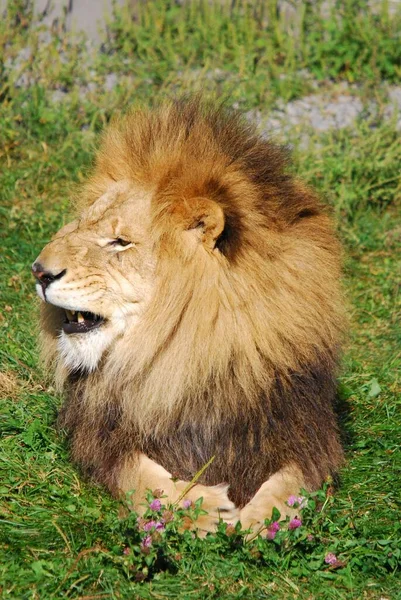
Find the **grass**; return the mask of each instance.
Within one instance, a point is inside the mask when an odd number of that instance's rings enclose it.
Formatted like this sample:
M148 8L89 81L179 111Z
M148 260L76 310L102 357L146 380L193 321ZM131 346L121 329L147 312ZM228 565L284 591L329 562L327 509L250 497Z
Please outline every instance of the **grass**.
M133 101L151 102L160 95L198 86L227 94L244 109L259 107L266 111L281 99L288 100L310 92L313 77L323 91L336 79L356 82L362 96L379 99L378 84L399 81L399 16L389 17L384 2L375 15L355 3L337 2L337 13L322 19L319 4L303 3L297 10L299 37L293 36L272 3L236 4L232 12L217 5L151 3L134 23L117 13L101 54L89 57L81 40L72 40L59 29L46 38L41 24L33 21L28 2L13 2L7 18L0 21L0 172L2 245L0 383L0 597L17 599L96 598L292 598L357 599L400 598L401 496L400 426L401 386L399 271L401 240L399 134L392 119L362 120L352 129L311 136L307 147L297 145L299 130L289 133L294 147L294 170L315 186L333 207L345 249L345 285L352 322L340 380L341 416L347 459L339 488L333 496L325 490L314 500L325 508L318 513L311 502L302 527L292 532L282 531L274 542L258 541L247 545L236 532L221 531L204 542L178 532L174 521L165 537L155 541L151 554L142 554L134 518L100 489L83 480L69 460L66 443L54 430L54 418L61 401L38 363L36 344L37 303L28 267L54 231L68 219L68 200L75 185L84 179L92 159L97 134L111 115ZM102 87L107 72L117 73L119 85L109 92ZM323 560L328 552L335 552L342 564L333 569ZM68 98L59 104L51 101L54 90L69 90ZM89 82L98 82L101 91L80 93ZM34 50L32 58L20 52L29 45ZM30 82L29 87L16 86L21 77Z

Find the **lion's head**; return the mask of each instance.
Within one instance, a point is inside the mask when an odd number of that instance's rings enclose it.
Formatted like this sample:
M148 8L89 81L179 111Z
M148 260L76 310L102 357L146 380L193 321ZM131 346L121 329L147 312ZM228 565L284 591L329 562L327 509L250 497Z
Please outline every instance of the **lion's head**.
M270 405L257 417L262 402L287 394L286 407L274 409L271 421L295 411L299 428L308 426L300 412L333 397L335 387L334 378L343 326L340 280L339 248L328 217L313 193L287 172L285 151L258 136L253 127L236 114L221 108L214 109L197 100L169 103L154 111L138 110L111 125L105 132L93 175L81 193L77 219L59 231L33 264L39 296L45 301L43 308L44 350L71 389L80 388L65 420L72 430L86 429L76 443L81 448L87 443L87 431L98 418L100 429L135 431L136 443L169 431L205 431L206 440L212 439L213 425L227 418L234 428L235 419L265 419ZM193 468L210 458L209 450L200 451ZM81 426L76 420L76 412L81 410ZM318 427L324 431L327 413ZM97 444L105 444L101 432ZM298 380L298 391L290 391Z
M113 342L140 319L152 296L155 274L155 258L150 235L150 208L149 195L134 188L127 182L118 182L81 214L80 218L62 228L42 252L32 267L37 280L36 288L40 297L52 306L53 316L58 316L60 320L58 351L65 366L72 371L94 371L103 355Z

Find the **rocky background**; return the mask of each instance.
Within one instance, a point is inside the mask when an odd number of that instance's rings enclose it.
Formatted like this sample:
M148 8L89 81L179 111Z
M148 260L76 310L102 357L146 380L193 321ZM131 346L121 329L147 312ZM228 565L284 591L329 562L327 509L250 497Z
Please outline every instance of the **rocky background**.
M280 97L265 110L259 107L248 111L247 116L258 124L262 131L285 140L295 134L302 143L307 143L311 133L341 129L351 126L359 119L370 119L373 128L376 120L397 118L397 129L401 131L401 117L397 116L401 109L401 85L383 83L378 91L381 98L376 98L371 89L368 96L359 84L346 81L316 80L306 68L297 73L297 78L310 90L307 94L287 102ZM80 98L90 100L99 94L110 93L118 86L134 87L136 76L126 72L122 74L120 68L113 70L108 66L100 78L93 65L94 57L105 50L114 9L126 9L125 18L136 18L138 0L79 0L26 0L25 5L32 5L43 30L38 38L45 44L50 42L56 31L79 41L84 37L86 51L80 53L81 69L86 68L85 78L77 78L76 85ZM195 68L176 73L177 89L199 86L199 79L203 78L203 86L209 90L218 89L222 84L229 89L236 86L237 81L232 72L217 67L202 73ZM27 88L39 80L26 65L36 60L33 48L28 46L20 49L17 54L4 62L5 76L9 74L17 88ZM297 35L299 12L302 1L293 2L283 1L277 4L277 10L286 23L290 34ZM69 102L73 86L64 86L56 82L48 88L51 100L57 103ZM323 16L330 13L332 1L321 2L320 11ZM392 0L388 3L390 14L397 9L400 0ZM7 0L0 0L0 11L5 15ZM59 59L67 61L66 52L61 46ZM372 12L379 9L379 2L370 2ZM243 108L240 103L234 101L233 105Z

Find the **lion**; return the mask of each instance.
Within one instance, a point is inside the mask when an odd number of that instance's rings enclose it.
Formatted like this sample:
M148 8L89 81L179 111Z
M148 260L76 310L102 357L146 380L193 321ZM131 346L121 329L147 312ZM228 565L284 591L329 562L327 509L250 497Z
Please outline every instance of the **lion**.
M152 109L138 108L112 122L103 135L92 174L78 195L76 219L61 229L42 250L32 267L42 305L41 330L45 363L54 365L55 377L65 396L58 423L68 432L73 460L118 498L133 490L134 508L142 514L147 490L163 490L167 503L203 498L204 514L195 525L203 532L214 531L220 519L230 524L240 520L243 528L260 532L276 506L283 519L295 510L286 503L290 495L319 488L327 476L336 474L344 459L335 414L336 377L345 325L341 285L341 251L329 214L315 193L288 171L288 152L262 137L237 111L196 98L167 101ZM189 483L210 459L214 459L195 484Z

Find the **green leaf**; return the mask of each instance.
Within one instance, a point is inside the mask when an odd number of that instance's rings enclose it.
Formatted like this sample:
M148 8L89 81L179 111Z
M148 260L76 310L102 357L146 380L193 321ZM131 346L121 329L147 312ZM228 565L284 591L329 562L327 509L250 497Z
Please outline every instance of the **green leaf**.
M281 514L279 510L275 507L274 506L272 513L271 521L279 521L281 516Z
M368 392L368 397L373 398L377 397L380 393L381 392L381 388L377 380L378 379L373 378L368 384L369 385Z

